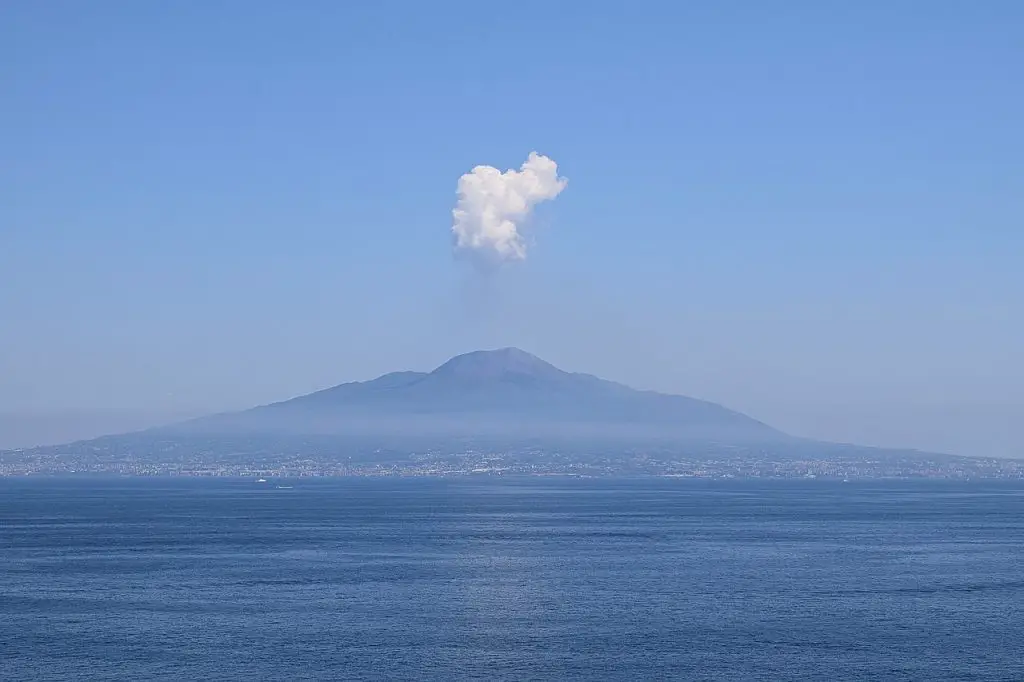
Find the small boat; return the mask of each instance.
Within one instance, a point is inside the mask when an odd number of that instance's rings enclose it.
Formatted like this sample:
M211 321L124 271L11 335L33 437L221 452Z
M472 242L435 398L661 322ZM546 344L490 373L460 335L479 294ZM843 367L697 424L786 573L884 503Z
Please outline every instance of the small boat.
M255 482L260 483L265 483L267 482L266 479L262 478L260 478Z

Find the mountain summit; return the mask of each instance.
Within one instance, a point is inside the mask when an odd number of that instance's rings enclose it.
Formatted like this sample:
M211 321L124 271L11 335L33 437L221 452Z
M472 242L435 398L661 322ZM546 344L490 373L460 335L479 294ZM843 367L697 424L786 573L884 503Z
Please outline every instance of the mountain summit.
M219 434L258 433L385 435L435 435L458 436L495 435L521 437L559 436L693 439L729 442L766 442L787 438L781 433L749 417L716 404L692 398L639 390L584 374L566 372L529 353L514 347L494 350L476 351L454 357L430 372L393 372L369 381L343 384L307 395L237 413L218 415L193 421L177 427L192 432Z
M471 380L498 380L516 377L551 378L565 376L567 373L529 353L514 347L508 347L495 350L483 350L470 352L452 358L430 373L435 376L445 376Z

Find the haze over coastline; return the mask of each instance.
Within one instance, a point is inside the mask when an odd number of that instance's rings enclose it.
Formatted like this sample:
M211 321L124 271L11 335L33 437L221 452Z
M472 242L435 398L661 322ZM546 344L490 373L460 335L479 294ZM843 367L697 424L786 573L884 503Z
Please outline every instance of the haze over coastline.
M364 382L351 382L249 409L206 416L164 426L52 446L0 452L0 476L90 474L256 477L536 475L810 479L1023 479L1024 462L835 443L793 436L725 406L685 396L638 390L585 373L567 372L521 349L509 347L459 354L428 372L394 371Z

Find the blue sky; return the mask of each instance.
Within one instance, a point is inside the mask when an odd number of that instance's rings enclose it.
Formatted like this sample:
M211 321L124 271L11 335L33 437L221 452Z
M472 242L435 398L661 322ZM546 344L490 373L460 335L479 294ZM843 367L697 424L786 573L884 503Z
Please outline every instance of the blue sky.
M863 442L1024 456L1024 279L1020 264L1024 249L1024 44L1020 39L1024 5L1017 2L436 3L246 2L193 3L5 2L0 10L0 149L0 413L142 412L155 418L256 404L399 368L425 369L470 348L518 345L568 369L719 401L797 433ZM555 159L570 186L534 216L529 257L485 279L452 258L450 226L458 177L478 164L517 168L532 149Z

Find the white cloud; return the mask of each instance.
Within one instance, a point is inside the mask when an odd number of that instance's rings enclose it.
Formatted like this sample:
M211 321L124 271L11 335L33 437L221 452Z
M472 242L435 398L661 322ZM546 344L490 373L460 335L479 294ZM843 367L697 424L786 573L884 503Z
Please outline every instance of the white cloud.
M504 262L525 259L527 247L520 230L537 203L555 198L567 185L567 178L557 176L557 165L551 158L531 152L518 171L512 169L502 172L491 166L477 166L458 180L458 201L453 211L454 222L452 227L456 251L473 253L491 262Z

